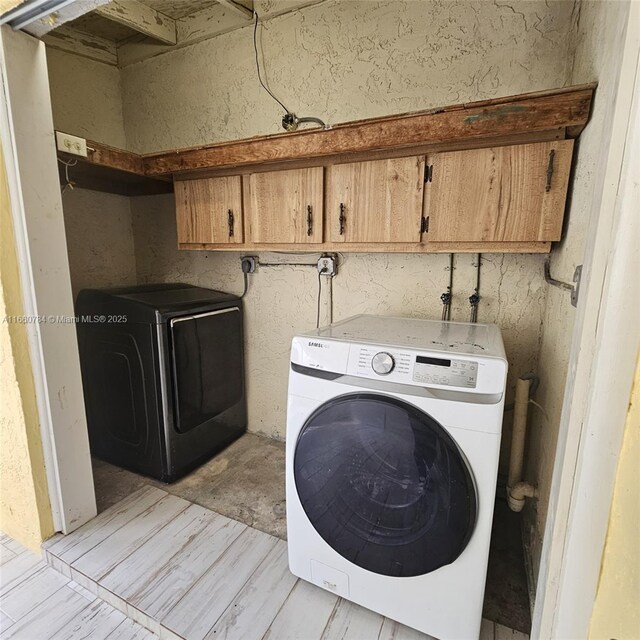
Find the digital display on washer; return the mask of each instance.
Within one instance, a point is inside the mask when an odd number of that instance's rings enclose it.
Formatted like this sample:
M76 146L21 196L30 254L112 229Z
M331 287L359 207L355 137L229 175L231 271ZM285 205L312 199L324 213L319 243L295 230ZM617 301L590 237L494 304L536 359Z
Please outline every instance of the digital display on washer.
M433 384L456 387L469 388L475 388L477 383L477 377L478 363L474 361L451 359L445 359L429 356L416 355L413 371L413 381L426 384Z
M434 365L438 366L451 367L451 360L448 360L430 357L422 356L416 356L416 362L420 364Z

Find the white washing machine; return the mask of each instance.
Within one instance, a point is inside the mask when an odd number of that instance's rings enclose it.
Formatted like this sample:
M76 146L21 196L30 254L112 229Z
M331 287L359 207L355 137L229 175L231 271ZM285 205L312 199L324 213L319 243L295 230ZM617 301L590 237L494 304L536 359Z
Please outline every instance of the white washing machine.
M494 503L507 368L503 343L498 326L370 316L358 316L293 339L288 401L286 467L289 565L293 574L392 619L443 640L471 640L479 636Z

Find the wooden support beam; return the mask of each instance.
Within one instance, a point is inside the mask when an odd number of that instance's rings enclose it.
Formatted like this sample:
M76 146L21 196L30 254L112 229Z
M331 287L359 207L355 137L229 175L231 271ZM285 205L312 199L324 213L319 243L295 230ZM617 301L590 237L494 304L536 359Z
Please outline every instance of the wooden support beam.
M174 47L152 42L125 42L118 47L118 65L122 67L180 48L190 46L199 42L247 26L246 14L241 15L237 12L224 7L221 3L216 3L176 20L177 38L177 43ZM268 5L268 10L261 10L260 17L262 22L291 11L317 4L325 0L281 0ZM242 0L241 4L250 12L253 6L253 0Z
M57 49L89 58L101 62L115 66L117 66L117 51L115 43L100 37L81 32L66 26L62 26L44 35L42 39L48 47Z
M238 2L234 0L217 0L218 3L234 12L239 16L249 20L253 20L253 11Z
M594 84L574 87L453 106L421 112L360 121L337 125L328 130L316 129L259 137L195 148L144 155L146 175L159 175L211 169L221 169L300 160L321 160L331 156L402 149L410 149L429 144L466 143L471 147L483 142L488 146L492 139L527 133L535 134L540 132L571 127L574 132L585 125L589 116Z
M155 42L144 41L138 42L125 42L118 47L118 65L122 67L159 55L168 51L192 45L215 36L246 26L247 22L244 16L240 17L237 13L226 9L220 4L216 3L197 12L185 16L176 20L177 44L173 47Z
M108 4L97 8L95 13L132 29L147 36L166 44L175 45L177 41L175 20L136 0L114 0Z

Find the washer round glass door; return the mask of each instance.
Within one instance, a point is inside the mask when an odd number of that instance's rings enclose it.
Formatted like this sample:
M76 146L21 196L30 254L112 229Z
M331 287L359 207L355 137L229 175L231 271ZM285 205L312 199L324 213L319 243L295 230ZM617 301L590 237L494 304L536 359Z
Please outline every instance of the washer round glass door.
M337 397L318 408L304 424L297 441L294 459L294 474L297 493L307 517L324 541L346 559L363 568L378 574L400 577L423 575L455 561L467 545L476 522L477 500L471 472L457 444L438 422L412 405L388 396L368 393L359 393Z

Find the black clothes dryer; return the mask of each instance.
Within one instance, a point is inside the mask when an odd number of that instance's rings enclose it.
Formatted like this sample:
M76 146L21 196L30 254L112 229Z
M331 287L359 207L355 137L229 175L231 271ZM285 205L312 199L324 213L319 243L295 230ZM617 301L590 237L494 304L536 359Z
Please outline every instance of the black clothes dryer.
M184 284L160 284L103 290L85 289L78 294L77 303L79 350L91 452L102 460L170 483L209 459L246 431L246 406L243 358L243 321L241 300L233 295Z

